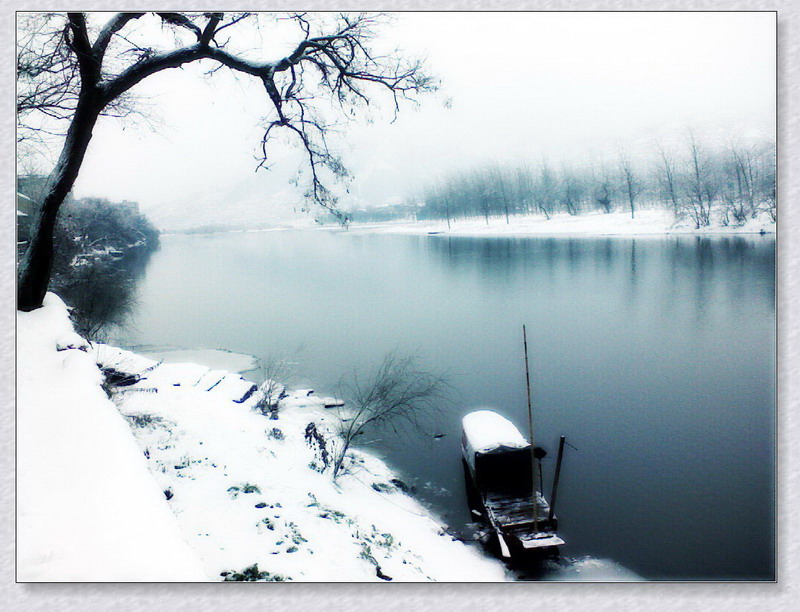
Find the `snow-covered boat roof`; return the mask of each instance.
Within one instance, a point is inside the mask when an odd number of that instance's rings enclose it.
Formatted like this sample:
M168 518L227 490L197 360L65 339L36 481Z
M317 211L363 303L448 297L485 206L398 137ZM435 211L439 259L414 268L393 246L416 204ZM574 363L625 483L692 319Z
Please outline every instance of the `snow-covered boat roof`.
M485 409L472 412L464 416L462 422L463 431L470 450L474 453L487 453L501 448L516 449L528 448L529 443L519 431L516 426L507 419L494 411Z

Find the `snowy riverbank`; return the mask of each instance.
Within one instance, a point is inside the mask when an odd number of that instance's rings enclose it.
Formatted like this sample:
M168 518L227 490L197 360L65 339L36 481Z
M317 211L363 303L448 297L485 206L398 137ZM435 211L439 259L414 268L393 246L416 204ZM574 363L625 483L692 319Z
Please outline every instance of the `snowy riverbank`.
M191 581L208 579L198 555L189 546L156 481L152 477L127 424L101 388L102 376L90 355L77 348L86 344L74 333L62 301L50 293L43 308L29 313L18 313L17 392L17 578L22 581Z
M643 209L637 211L633 220L629 212L623 211L608 213L594 212L575 216L564 213L554 214L549 220L540 215L522 216L511 216L507 224L505 217L490 217L488 222L482 217L451 220L449 228L446 221L404 221L379 223L354 223L349 227L350 232L418 234L440 233L451 235L478 236L623 236L678 234L713 235L774 233L776 225L767 214L737 226L716 223L696 230L691 220L676 222L671 212L663 209Z
M259 395L241 376L192 364L166 364L101 344L91 348L73 332L62 300L49 294L43 309L18 315L18 578L24 581L197 581L235 579L330 581L501 581L508 578L503 566L472 547L457 541L410 495L383 462L368 453L354 452L354 469L334 482L328 471L320 472L321 448L307 442L306 431L310 422L326 433L330 416L313 397L289 393L274 421L253 409ZM108 399L97 363L140 376L136 384L112 387Z

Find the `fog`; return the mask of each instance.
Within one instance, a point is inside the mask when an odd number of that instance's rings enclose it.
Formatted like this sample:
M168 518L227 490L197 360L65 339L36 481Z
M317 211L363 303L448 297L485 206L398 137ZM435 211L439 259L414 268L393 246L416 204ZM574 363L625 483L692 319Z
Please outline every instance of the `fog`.
M383 32L383 40L413 56L425 56L429 72L442 80L439 93L422 97L419 109L406 104L393 124L389 99L370 121L355 121L342 124L334 142L354 176L350 191L342 198L342 206L386 204L413 196L415 188L450 171L485 162L525 159L579 162L616 154L622 148L635 153L651 148L657 140L681 139L689 128L709 140L773 135L775 127L775 13L525 13L400 13ZM109 118L100 120L75 190L77 197L93 195L138 201L161 227L185 226L185 214L208 206L229 216L258 214L285 218L300 203L302 190L288 184L301 162L298 152L277 141L272 151L272 170L255 174L260 119L269 113L270 104L259 82L223 71L204 79L205 63L157 74L136 87L146 119L133 125Z

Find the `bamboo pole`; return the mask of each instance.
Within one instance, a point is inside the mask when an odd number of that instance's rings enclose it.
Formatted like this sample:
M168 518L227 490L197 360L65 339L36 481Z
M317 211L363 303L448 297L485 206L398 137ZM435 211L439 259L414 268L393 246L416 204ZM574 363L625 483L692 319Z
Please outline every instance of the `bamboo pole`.
M529 432L530 453L531 461L532 488L534 528L538 534L539 529L538 524L538 505L536 461L534 451L534 430L532 414L531 397L531 391L529 369L527 340L526 327L523 323L523 339L525 358L525 369L526 379Z

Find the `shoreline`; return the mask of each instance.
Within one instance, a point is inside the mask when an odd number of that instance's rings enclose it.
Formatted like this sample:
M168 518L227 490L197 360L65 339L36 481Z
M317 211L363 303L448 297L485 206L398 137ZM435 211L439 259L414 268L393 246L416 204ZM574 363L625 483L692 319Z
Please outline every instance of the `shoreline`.
M556 213L549 220L539 215L513 216L507 224L504 217L490 217L488 225L483 217L452 220L449 229L445 220L429 220L417 221L409 219L380 222L355 222L346 227L333 224L310 224L305 220L276 227L252 229L248 228L235 228L205 232L164 230L160 237L189 236L208 236L235 233L258 233L288 231L332 231L357 235L370 234L433 235L480 237L629 237L699 236L704 237L729 236L775 236L777 232L777 223L762 216L737 226L726 226L718 223L707 227L695 229L690 222L676 222L668 210L648 208L637 211L637 216L632 220L628 211L620 211L609 213L593 212L572 216L565 213Z
M632 219L628 211L607 213L594 212L572 216L566 213L555 214L549 219L536 215L511 217L507 223L504 217L489 218L489 223L482 217L451 221L449 229L445 220L413 222L409 221L363 224L352 224L349 229L353 232L366 233L391 233L417 235L437 235L485 237L660 237L673 235L690 236L775 235L776 223L761 218L753 219L739 226L726 226L718 224L696 229L686 222L676 222L670 212L662 209L640 209Z
M191 363L158 362L135 353L104 344L91 345L73 331L65 304L51 292L40 310L17 314L21 341L18 397L19 465L17 569L21 582L185 582L254 581L351 582L505 582L529 579L488 554L478 543L455 537L434 510L408 490L400 475L376 454L358 447L350 449L347 470L334 481L323 465L326 443L332 451L337 441L334 412L304 390L288 391L279 410L265 415L259 408L259 387L238 374ZM640 581L641 577L611 559L566 557L537 576L537 581ZM58 517L52 514L52 500L58 500Z
M438 516L398 484L398 476L381 458L361 449L350 449L347 472L332 480L326 456L337 444L335 415L317 397L290 390L274 413L259 410L260 388L240 375L196 364L159 362L109 345L90 345L73 330L63 301L49 293L43 309L17 314L21 340L18 409L20 471L25 480L19 492L18 570L23 581L208 581L237 580L329 582L435 581L502 582L511 579L502 564L477 548L450 537ZM52 497L59 499L58 522L51 519ZM125 504L125 520L118 520L118 504Z

